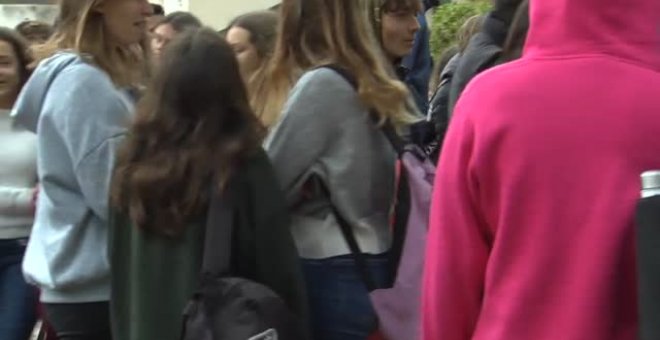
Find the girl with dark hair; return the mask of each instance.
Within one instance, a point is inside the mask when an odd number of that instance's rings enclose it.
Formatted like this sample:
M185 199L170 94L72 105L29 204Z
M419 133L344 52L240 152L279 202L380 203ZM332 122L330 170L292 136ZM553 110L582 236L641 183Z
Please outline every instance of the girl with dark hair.
M175 41L163 56L162 64L139 106L127 139L120 151L113 184L114 213L111 225L112 241L111 245L113 322L116 339L127 340L157 339L161 340L178 339L181 332L181 315L187 301L197 288L203 250L206 217L212 190L231 190L234 215L233 275L250 279L268 286L280 295L302 319L306 316L305 292L294 244L289 231L290 225L284 198L271 165L261 145L265 130L250 108L234 52L219 34L208 29L189 32Z
M166 16L151 29L152 36L151 43L151 51L157 63L165 48L177 35L186 31L186 30L199 28L203 25L198 18L192 14L187 12L173 12Z
M234 49L237 55L242 75L247 82L255 72L264 65L272 55L275 46L275 42L277 35L277 30L278 16L276 12L270 11L258 11L242 15L232 21L228 27L225 38Z
M499 63L505 63L519 59L522 55L530 24L530 5L529 0L523 0L519 7L513 20L499 60Z
M0 302L0 340L22 340L26 339L35 320L36 292L22 277L21 264L34 218L34 201L37 178L36 165L36 136L15 126L10 116L10 111L13 107L19 93L29 76L28 66L31 61L27 48L27 43L16 33L6 28L0 28L0 146L0 165Z
M8 77L1 83L0 94L0 103L5 109L11 107L16 100L21 89L28 79L30 74L29 65L33 60L29 52L28 42L15 31L4 27L0 27L0 40L3 44L2 55L3 76Z
M255 95L255 88L263 81L268 61L272 56L277 35L278 14L273 11L258 11L245 14L233 20L228 27L225 37L234 50L238 59L244 81L246 82L250 99L250 103L253 108L259 105L265 105L262 99ZM267 126L271 125L275 122L269 121L262 121Z

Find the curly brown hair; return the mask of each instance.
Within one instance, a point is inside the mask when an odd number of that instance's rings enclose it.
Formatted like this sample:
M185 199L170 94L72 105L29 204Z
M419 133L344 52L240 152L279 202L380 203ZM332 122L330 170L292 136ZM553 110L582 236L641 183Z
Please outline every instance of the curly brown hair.
M153 83L138 106L136 117L128 137L120 151L114 176L112 197L114 206L127 215L137 227L167 235L175 235L181 232L192 218L204 212L208 205L212 188L222 190L229 178L245 159L260 148L265 131L249 106L247 94L240 75L238 63L232 49L219 34L209 29L199 29L184 33L169 46L163 57L163 64L158 68Z

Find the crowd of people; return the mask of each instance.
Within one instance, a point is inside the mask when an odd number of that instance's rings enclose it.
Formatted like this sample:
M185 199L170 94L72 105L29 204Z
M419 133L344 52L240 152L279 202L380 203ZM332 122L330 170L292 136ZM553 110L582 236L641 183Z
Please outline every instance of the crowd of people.
M424 340L641 339L647 325L639 322L634 213L641 172L660 168L660 32L660 2L652 0L494 0L491 12L468 19L458 34L457 44L438 56L433 71L425 12L440 4L435 0L283 0L277 8L241 14L220 31L211 29L189 12L168 13L145 0L59 0L60 13L54 25L30 21L0 32L0 340L26 340L38 318L61 340L182 340L185 308L198 291L209 248L205 242L216 196L230 197L231 275L252 280L274 291L295 318L300 340L373 340L379 321L369 291L393 286L395 222L410 213L399 153L384 132L389 129L437 165L429 217L418 336ZM365 262L358 263L344 229L349 228ZM364 269L373 282L365 284Z

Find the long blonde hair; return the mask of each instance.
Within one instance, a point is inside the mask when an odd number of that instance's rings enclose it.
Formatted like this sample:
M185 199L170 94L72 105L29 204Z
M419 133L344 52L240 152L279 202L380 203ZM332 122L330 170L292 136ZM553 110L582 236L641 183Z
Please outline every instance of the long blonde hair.
M70 50L82 55L91 57L91 61L100 68L105 71L117 86L128 86L142 84L147 73L146 58L144 54L147 50L146 45L146 39L142 44L129 47L125 47L113 45L107 38L107 34L104 29L103 18L102 14L93 10L104 1L115 1L113 0L59 0L59 6L60 12L56 22L54 33L46 43L34 47L35 64L59 51Z
M270 61L265 79L255 90L255 95L262 99L254 109L265 124L272 124L278 120L290 90L305 71L328 64L336 64L354 75L358 86L358 95L365 107L378 113L381 123L387 120L398 126L413 121L406 104L409 92L403 83L395 79L380 50L373 31L369 28L362 4L362 0L282 0L278 40L273 57Z

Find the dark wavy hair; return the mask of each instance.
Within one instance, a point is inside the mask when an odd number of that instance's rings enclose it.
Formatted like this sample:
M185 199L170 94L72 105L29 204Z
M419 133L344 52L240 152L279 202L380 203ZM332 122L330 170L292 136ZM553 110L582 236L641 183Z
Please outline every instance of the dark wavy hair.
M9 44L16 56L18 65L19 83L19 91L30 77L31 73L29 66L32 62L32 57L30 53L27 41L15 31L5 27L0 27L0 41L3 41Z
M128 136L119 153L113 181L112 196L114 207L126 214L137 227L172 236L180 233L191 219L203 213L208 206L210 193L214 187L221 191L231 176L244 160L260 148L265 131L250 108L236 58L232 49L219 34L209 29L189 30L174 41L163 57L163 63L156 73L154 82L138 105L136 117Z
M198 29L202 27L202 22L194 15L188 12L178 11L180 12L174 12L169 14L156 24L155 29L160 26L168 24L172 26L172 27L177 33L181 33L189 29Z
M514 17L498 63L504 63L516 60L522 57L523 52L530 24L530 5L529 0L523 0L519 6Z
M238 27L244 29L250 33L250 41L255 47L259 58L266 58L271 56L275 47L275 41L277 37L277 29L279 16L276 12L269 10L263 10L244 14L232 20L228 26L227 31L233 27Z

